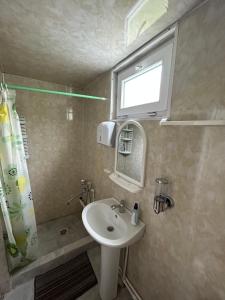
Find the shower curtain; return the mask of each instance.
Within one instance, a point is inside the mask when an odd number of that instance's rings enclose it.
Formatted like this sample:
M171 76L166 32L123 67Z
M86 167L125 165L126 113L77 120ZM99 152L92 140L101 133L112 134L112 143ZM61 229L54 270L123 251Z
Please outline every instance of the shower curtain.
M23 266L34 260L36 258L37 250L37 234L35 217L31 190L23 143L19 119L16 109L15 103L16 93L12 90L7 91L2 91L0 98L0 201L3 223L7 257L10 271Z

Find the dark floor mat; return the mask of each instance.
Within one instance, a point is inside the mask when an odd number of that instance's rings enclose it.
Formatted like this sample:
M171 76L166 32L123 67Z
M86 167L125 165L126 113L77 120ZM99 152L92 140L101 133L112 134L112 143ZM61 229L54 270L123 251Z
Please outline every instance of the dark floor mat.
M45 273L36 277L34 286L35 288L35 300L73 300L80 296L96 284L97 280L90 262L86 252L73 259L68 262Z

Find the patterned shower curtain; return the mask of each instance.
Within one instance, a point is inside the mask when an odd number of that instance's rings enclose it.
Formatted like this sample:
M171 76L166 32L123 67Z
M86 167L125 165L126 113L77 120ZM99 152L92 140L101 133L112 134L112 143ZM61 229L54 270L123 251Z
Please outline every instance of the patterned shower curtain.
M35 217L31 190L23 143L19 119L16 109L15 103L16 93L12 90L1 92L0 101L0 202L3 221L3 227L6 232L5 237L7 255L9 268L10 271L23 266L34 260L37 254L37 234Z

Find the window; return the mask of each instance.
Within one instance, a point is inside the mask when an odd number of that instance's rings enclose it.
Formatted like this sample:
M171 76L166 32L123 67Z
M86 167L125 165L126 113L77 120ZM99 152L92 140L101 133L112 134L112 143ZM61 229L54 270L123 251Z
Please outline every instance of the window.
M137 105L137 100L138 98L138 105L150 103L158 102L160 94L161 77L162 71L162 61L161 61L145 69L141 72L139 72L123 80L122 81L122 91L120 107L122 109L130 107Z
M126 31L127 45L131 44L143 34L152 26L164 16L167 14L169 6L169 0L141 0L137 1L133 8L127 16L126 21Z
M166 42L160 43L160 45L155 47L141 58L135 62L133 62L120 69L116 74L116 86L117 92L116 107L117 117L123 118L132 117L145 117L149 116L166 117L169 110L172 80L173 58L174 38L167 39Z

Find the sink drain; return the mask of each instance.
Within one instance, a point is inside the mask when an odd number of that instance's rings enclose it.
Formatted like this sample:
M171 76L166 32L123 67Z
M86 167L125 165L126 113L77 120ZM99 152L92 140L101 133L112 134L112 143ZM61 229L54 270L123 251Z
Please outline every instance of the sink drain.
M114 227L113 226L109 226L108 225L107 230L110 232L114 231Z

